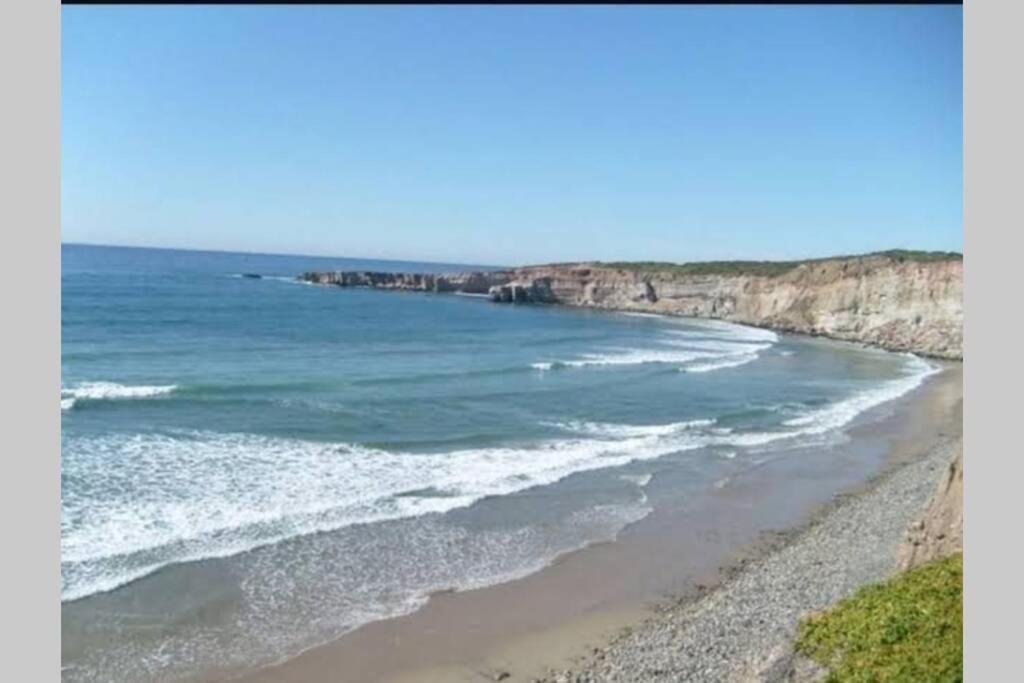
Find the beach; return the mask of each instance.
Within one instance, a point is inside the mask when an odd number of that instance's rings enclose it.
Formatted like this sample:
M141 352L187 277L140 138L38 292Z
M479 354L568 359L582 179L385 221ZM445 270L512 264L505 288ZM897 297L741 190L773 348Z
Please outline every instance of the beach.
M868 414L848 429L850 439L828 463L789 455L725 483L712 495L676 510L650 516L624 530L616 540L565 555L549 567L524 579L477 590L435 595L420 611L400 618L373 623L276 666L240 675L243 681L426 681L780 680L789 674L789 645L798 619L835 602L865 583L880 580L896 571L897 551L911 523L921 514L961 439L962 365L951 362L924 386L887 406L888 414L879 420Z

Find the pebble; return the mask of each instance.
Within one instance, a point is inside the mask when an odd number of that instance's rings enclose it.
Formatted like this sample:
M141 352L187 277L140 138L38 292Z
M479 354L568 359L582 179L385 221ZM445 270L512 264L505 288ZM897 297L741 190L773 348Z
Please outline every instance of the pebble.
M739 571L719 587L706 590L693 601L662 605L649 620L626 631L583 661L577 670L553 672L543 683L679 681L716 683L735 681L777 683L791 679L791 669L808 668L806 662L791 666L792 644L798 622L807 615L833 605L863 585L883 580L896 571L898 550L912 524L921 515L937 485L937 476L956 455L957 438L946 438L918 460L894 469L863 493L838 496L836 504L782 547L742 566Z

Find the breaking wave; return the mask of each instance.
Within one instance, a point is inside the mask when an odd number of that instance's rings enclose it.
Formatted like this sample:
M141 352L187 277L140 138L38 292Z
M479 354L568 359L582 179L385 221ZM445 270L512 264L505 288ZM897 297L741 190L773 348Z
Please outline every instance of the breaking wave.
M178 385L162 385L156 386L148 385L132 386L109 382L85 382L71 388L61 388L61 410L68 410L74 407L78 401L87 400L132 399L150 398L171 393L177 389Z
M710 372L716 370L737 367L750 363L758 359L760 355L756 354L743 354L733 357L728 357L717 361L687 365L682 371L690 373L701 373Z
M63 475L89 482L110 491L132 491L131 497L113 496L97 499L66 490L62 507L62 600L71 600L122 585L172 563L230 555L297 536L359 524L447 512L490 496L500 496L558 481L574 473L617 466L708 446L736 449L837 429L868 409L908 393L940 369L912 356L903 376L839 402L784 421L778 430L734 431L709 418L655 425L633 425L592 422L555 423L570 436L539 443L425 453L388 451L347 443L328 443L240 434L210 433L112 435L77 438L63 447ZM83 386L76 388L78 398L145 397L166 393L174 387ZM108 462L131 462L131 467L110 468Z

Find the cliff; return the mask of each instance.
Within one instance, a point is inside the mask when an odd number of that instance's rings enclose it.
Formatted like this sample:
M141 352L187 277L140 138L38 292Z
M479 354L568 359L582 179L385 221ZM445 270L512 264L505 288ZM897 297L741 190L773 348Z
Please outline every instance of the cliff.
M962 259L959 255L912 252L884 252L876 254L798 262L727 262L684 264L633 263L615 264L587 263L532 266L499 271L445 274L441 275L367 272L305 273L302 280L323 284L489 295L494 301L545 303L718 319L780 330L866 343L887 349L949 359L962 359L963 285Z
M954 461L950 463L923 517L911 527L906 541L901 548L899 558L900 569L909 569L932 560L963 551L963 459L961 442L958 446L959 453Z

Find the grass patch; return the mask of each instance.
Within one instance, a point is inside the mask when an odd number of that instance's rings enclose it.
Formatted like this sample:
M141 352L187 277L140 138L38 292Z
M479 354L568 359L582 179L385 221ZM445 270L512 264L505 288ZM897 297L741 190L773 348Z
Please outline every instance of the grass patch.
M828 683L947 683L963 681L962 570L962 553L921 566L881 584L865 587L827 612L807 618L799 627L796 649L829 669Z
M905 250L896 249L857 256L840 256L792 261L715 261L684 263L656 262L652 261L630 262L601 262L602 266L634 271L665 272L682 275L731 275L778 276L786 273L801 265L806 264L871 256L880 256L889 258L899 262L933 262L962 260L962 254L954 252Z
M665 262L616 262L604 263L600 265L625 270L634 270L654 272L666 272L682 275L748 275L771 276L781 275L797 267L804 262L794 261L790 262L780 261L709 261L677 264Z

